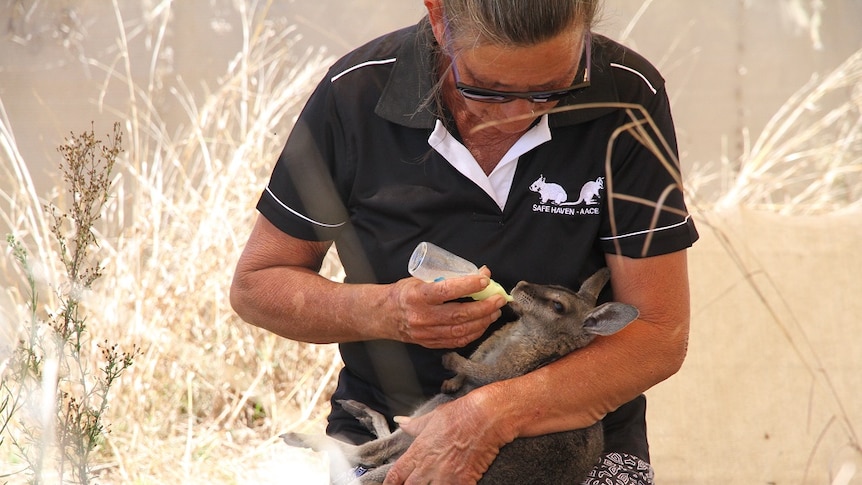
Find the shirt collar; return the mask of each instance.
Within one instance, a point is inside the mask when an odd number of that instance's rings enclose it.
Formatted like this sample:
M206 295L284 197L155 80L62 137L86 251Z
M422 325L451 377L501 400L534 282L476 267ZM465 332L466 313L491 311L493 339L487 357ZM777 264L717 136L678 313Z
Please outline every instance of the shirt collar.
M386 85L376 106L375 113L387 120L412 128L422 128L433 129L438 117L434 110L433 88L436 81L437 66L435 64L435 56L436 42L427 15L417 26L415 35L403 43L397 54L396 60Z

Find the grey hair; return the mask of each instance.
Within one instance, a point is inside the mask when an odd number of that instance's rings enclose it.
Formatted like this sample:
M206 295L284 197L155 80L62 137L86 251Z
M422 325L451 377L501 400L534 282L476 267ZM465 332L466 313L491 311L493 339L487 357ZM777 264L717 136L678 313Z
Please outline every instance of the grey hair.
M472 38L471 43L489 43L507 46L527 46L536 44L552 38L574 26L583 26L589 31L596 16L599 0L443 0L445 17L453 40L467 39Z

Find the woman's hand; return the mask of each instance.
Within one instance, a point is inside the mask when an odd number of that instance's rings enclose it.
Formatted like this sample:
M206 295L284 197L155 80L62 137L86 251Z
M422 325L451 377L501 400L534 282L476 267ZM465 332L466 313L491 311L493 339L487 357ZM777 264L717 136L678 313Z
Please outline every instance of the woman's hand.
M482 301L452 301L484 289L490 282L488 269L483 268L481 274L428 283L412 277L401 280L391 285L389 301L394 302L396 308L392 313L393 340L417 344L429 348L460 348L479 338L491 324L501 316L501 309L507 302L503 296L495 295Z
M514 434L507 432L508 427L500 423L493 406L490 402L481 403L476 399L476 392L439 407L425 415L405 421L400 419L401 429L414 436L415 440L404 454L399 458L386 477L384 485L421 484L473 485L480 479L496 457L501 447L515 438Z
M314 343L336 343L383 339L413 343L430 348L459 348L475 340L500 316L500 308L506 304L505 298L496 296L480 301L457 302L452 301L484 289L490 281L490 272L484 267L479 274L430 283L409 277L391 284L346 284L333 282L319 275L318 270L331 243L301 240L287 235L262 216L257 221L237 267L231 287L231 305L242 319L289 339Z

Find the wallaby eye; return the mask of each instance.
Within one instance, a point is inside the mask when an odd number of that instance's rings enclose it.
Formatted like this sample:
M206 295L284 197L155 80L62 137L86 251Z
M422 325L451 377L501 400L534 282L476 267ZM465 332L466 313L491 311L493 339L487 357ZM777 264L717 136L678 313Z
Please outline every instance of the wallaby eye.
M555 312L559 314L563 314L565 312L565 308L563 304L561 302L557 301L552 301L552 305Z

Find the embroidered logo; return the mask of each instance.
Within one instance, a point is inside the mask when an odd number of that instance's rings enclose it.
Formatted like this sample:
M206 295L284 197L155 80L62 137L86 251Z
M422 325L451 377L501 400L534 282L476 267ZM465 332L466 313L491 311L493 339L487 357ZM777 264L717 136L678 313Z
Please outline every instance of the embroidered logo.
M529 189L539 194L539 204L533 204L533 211L569 215L576 215L599 214L599 207L590 207L599 205L601 198L600 192L604 187L604 177L599 177L595 180L586 182L581 188L578 199L572 202L568 201L568 193L561 185L547 182L543 174L531 184ZM573 207L583 205L579 208Z

